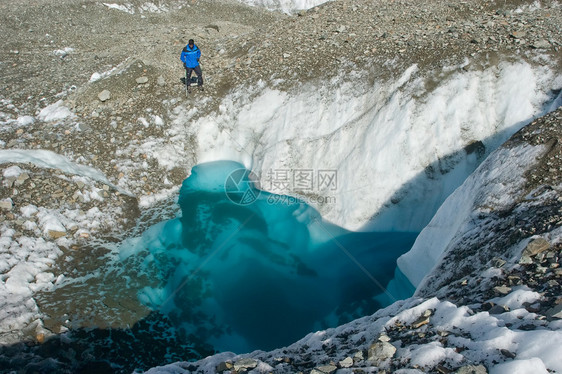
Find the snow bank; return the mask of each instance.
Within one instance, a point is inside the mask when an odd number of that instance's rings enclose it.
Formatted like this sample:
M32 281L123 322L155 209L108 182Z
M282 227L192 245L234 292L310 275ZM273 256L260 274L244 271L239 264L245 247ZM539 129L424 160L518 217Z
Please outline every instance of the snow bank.
M489 70L438 74L442 81L436 89L427 89L415 65L396 79L366 87L348 84L337 79L321 87L308 85L292 95L270 88L257 88L252 92L240 90L224 99L217 114L193 121L188 109L176 108L169 143L153 149L152 154L162 165L179 164L194 152L199 163L227 159L241 162L260 176L262 187L271 192L292 195L298 192L291 186L292 170L309 170L316 178L310 192L330 202L314 206L329 220L350 229L419 231L426 225L442 202L474 170L487 154L535 116L541 114L550 97L548 91L561 85L561 78L546 67L535 67L523 62L502 64ZM337 173L337 185L322 185L318 173L329 170ZM197 139L196 150L185 149L186 134ZM286 180L280 181L283 172L289 172ZM281 182L287 182L284 189L277 188Z
M122 193L132 196L132 194L119 187L113 185L101 171L91 167L74 163L65 156L46 150L31 150L11 149L9 150L0 150L0 164L5 163L31 163L38 167L57 169L69 174L73 174L86 177L104 183L117 189Z
M258 6L263 7L269 9L281 10L285 12L289 13L296 10L302 10L309 9L327 2L331 0L238 0L239 2L244 3L251 6Z

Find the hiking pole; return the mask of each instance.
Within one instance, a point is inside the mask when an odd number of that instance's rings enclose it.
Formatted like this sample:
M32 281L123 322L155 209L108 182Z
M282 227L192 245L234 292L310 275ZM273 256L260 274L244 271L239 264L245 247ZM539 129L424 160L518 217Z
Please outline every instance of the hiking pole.
M188 78L187 69L185 69L185 87L186 97L188 97Z

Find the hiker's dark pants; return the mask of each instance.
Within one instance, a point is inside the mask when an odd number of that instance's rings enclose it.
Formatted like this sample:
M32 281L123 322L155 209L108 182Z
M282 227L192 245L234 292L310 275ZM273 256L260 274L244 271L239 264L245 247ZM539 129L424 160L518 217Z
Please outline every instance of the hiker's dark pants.
M193 68L185 67L187 72L186 83L189 88L190 84L190 83L192 72L195 72L197 76L198 80L198 86L202 86L203 85L203 81L202 72L200 65L197 66Z

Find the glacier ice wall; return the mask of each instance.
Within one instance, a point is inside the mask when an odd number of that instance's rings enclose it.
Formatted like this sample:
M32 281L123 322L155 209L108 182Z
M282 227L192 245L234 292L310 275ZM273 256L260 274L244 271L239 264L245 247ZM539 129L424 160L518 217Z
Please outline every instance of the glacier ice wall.
M430 222L419 235L412 249L398 259L398 266L411 283L416 287L420 287L424 278L439 261L442 255L450 248L461 246L460 239L467 232L477 229L473 223L473 217L482 212L493 210L502 210L512 205L517 195L521 193L525 180L523 176L539 155L545 151L543 146L522 145L512 148L502 147L492 153L464 183L444 202ZM461 245L469 247L466 242Z
M542 113L553 100L551 93L562 86L561 76L545 66L533 66L525 62L504 62L484 70L444 69L429 77L414 65L395 78L370 84L359 73L353 77L338 77L319 85L306 84L290 94L265 83L249 89L240 89L223 100L217 113L191 121L194 110L177 110L173 133L196 138L196 149L177 153L178 158L194 153L198 163L225 159L239 161L260 176L263 189L292 196L299 193L288 182L284 190L275 189L268 176L279 171L310 170L314 172L328 170L337 171L337 186L315 186L315 190L304 196L327 219L348 229L419 231L427 224L444 199L460 185L489 153L525 124ZM167 149L153 149L154 155L164 165L170 165Z

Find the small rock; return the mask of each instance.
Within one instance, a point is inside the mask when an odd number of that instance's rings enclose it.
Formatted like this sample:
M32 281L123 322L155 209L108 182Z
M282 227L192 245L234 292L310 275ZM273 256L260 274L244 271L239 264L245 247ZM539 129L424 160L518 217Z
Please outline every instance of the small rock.
M325 365L314 368L311 372L311 374L330 374L334 373L337 369L337 367L333 365Z
M162 87L166 85L166 82L163 76L161 74L157 79L157 85Z
M353 358L354 358L355 361L361 361L365 359L365 355L363 351L359 351L355 353Z
M378 342L371 345L368 351L368 360L376 364L378 364L381 362L394 356L396 349L393 345L387 342Z
M98 99L102 102L104 102L110 99L111 98L111 94L109 90L104 90L98 94Z
M543 238L537 238L529 243L523 252L523 255L528 255L526 256L532 257L549 249L550 247L550 243L546 240Z
M11 198L8 198L0 200L0 209L5 210L11 211L13 207L13 202Z
M233 366L235 371L239 371L242 369L251 369L256 368L258 364L257 360L250 358L243 358L243 359L236 361Z
M532 304L528 303L523 303L523 305L527 311L531 312L532 313L536 313L540 312L540 303L536 303Z
M430 319L429 317L426 317L422 315L422 316L417 319L413 324L412 322L412 328L415 329L419 328L420 327L429 323Z
M488 310L489 314L501 314L509 311L509 308L505 306L501 305L494 305Z
M452 372L453 371L447 368L442 365L438 365L436 369L437 369L438 373L443 374L448 374Z
M546 316L551 319L553 318L562 319L562 304L559 304L554 307L550 309L546 312Z
M475 366L473 365L468 365L458 369L455 373L456 374L486 374L488 373L486 368L482 365Z
M511 288L507 286L503 285L501 286L497 286L493 288L494 292L495 292L502 295L506 295L511 292Z
M140 84L144 84L148 82L149 78L145 76L141 76L143 77L140 77L136 79L136 83Z
M536 266L536 272L538 273L545 274L547 272L548 268L543 266Z
M432 310L428 309L426 310L422 313L422 317L430 317L432 314L433 313Z
M495 303L488 301L481 305L482 310L487 311L491 310L495 305Z
M343 360L339 361L339 363L338 363L341 368L348 368L352 366L353 366L354 362L352 358L351 357L347 357Z
M22 185L26 180L30 178L28 174L26 173L21 173L17 178L14 183L17 186Z
M511 35L513 38L520 39L526 36L526 32L524 30L520 30L518 31L514 31Z
M232 369L233 366L232 363L228 362L220 362L216 367L216 371L219 372L223 372Z
M521 278L519 276L511 275L507 277L510 284L511 285L519 285L521 282Z
M49 230L48 233L49 237L53 239L57 239L66 236L66 232L62 231L53 230Z
M512 359L516 358L516 356L513 352L509 352L511 351L505 349L501 349L500 352L502 355L508 358Z
M551 47L550 43L547 41L543 39L541 40L539 40L531 44L531 48L532 47L536 49L547 49Z
M388 342L390 341L390 337L387 337L389 336L388 335L384 334L384 333L380 335L377 340L383 342Z
M506 261L500 258L496 258L498 257L492 259L492 265L497 268L499 268L503 267L506 263Z

